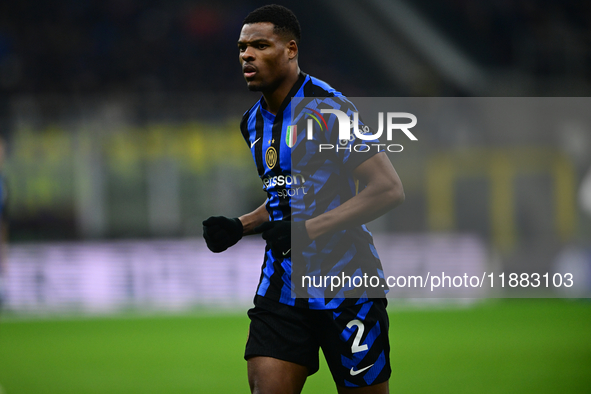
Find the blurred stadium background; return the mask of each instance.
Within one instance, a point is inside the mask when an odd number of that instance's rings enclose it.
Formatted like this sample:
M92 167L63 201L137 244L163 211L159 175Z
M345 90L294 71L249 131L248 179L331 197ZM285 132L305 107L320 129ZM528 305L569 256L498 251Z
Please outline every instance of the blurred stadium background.
M237 61L236 42L244 16L264 2L252 1L23 0L0 2L0 115L3 239L0 269L2 308L0 319L0 385L6 393L247 392L245 365L241 358L249 320L245 318L260 272L262 240L247 240L219 257L208 252L201 238L201 221L211 215L237 216L258 206L265 197L237 126L242 114L259 96L246 90ZM298 15L303 31L299 66L351 97L578 97L572 102L588 112L591 87L591 3L572 0L528 1L328 0L320 1L281 1ZM405 245L410 260L440 253L426 239L469 242L462 264L499 272L551 272L564 266L577 273L587 294L591 285L591 123L576 119L540 127L534 107L530 117L509 130L470 127L421 129L419 145L391 158L405 186L406 204L369 226L385 244ZM510 300L451 305L424 301L416 304L392 305L393 392L516 393L591 393L591 310L588 301ZM304 392L327 392L333 388L325 365Z

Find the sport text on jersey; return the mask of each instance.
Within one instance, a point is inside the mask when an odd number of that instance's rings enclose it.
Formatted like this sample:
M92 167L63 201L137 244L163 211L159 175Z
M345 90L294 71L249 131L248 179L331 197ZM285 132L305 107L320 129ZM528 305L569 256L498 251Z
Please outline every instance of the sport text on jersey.
M286 188L276 190L278 197L283 198L292 197L300 193L307 194L304 188L305 179L303 175L299 174L293 175L286 175L268 176L262 179L264 187L262 188L266 191L269 191L274 188L285 186Z

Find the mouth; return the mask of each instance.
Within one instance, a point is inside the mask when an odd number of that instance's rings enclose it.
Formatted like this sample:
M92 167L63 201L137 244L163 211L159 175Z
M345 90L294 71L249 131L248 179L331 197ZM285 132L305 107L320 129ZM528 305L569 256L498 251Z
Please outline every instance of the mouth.
M257 71L257 69L253 66L249 64L243 66L243 70L244 76L246 79L250 79L253 78Z

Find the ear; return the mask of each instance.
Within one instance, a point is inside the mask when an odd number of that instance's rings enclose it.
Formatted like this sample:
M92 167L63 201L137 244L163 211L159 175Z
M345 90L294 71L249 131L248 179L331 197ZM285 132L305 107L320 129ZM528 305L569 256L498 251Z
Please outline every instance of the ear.
M289 60L293 60L293 59L297 58L298 52L298 47L296 42L294 41L296 40L290 40L287 44L286 46Z

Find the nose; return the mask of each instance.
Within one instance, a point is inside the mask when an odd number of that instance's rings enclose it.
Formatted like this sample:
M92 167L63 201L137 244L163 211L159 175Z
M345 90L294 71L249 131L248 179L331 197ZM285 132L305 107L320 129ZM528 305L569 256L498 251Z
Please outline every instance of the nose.
M241 57L243 61L250 61L254 60L254 53L253 49L249 46L247 46L245 50L241 53Z

